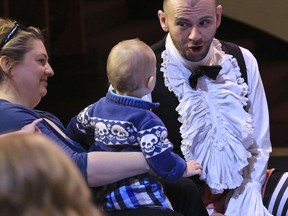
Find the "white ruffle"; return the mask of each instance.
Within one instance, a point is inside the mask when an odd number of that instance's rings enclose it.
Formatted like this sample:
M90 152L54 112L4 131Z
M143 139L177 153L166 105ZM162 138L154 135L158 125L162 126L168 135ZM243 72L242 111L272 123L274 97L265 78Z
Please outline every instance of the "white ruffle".
M253 131L252 124L252 117L242 108L247 104L247 100L248 87L241 75L237 62L231 55L224 54L221 63L222 68L216 80L212 80L205 76L198 79L198 88L193 91L188 82L188 78L191 73L188 69L182 66L177 58L166 49L162 54L163 61L161 70L163 73L165 84L169 90L174 92L180 102L176 109L180 115L179 120L182 124L180 131L183 139L181 149L186 160L192 159L197 161L202 164L203 168L201 179L205 181L210 188L212 193L222 193L224 189L233 189L239 186L243 182L242 172L243 168L248 165L247 158L251 157L251 153L246 150L253 142L252 135ZM218 41L214 41L214 48L219 49L221 45Z
M230 191L226 199L229 203L225 212L225 215L230 216L237 216L241 215L250 216L272 216L264 206L263 203L261 193L262 186L259 182L248 180L245 179L242 184L241 186L234 190ZM238 208L241 206L245 206L245 208Z

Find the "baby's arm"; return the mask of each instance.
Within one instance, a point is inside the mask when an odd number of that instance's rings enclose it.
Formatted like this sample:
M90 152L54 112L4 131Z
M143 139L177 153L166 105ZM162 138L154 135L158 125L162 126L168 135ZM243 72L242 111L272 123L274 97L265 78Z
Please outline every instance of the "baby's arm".
M141 149L146 158L148 163L155 174L159 176L165 180L172 183L175 182L184 176L190 176L201 173L201 170L197 169L202 169L201 165L195 161L187 162L182 158L178 155L172 151L173 145L168 139L168 133L166 128L157 117L152 120L147 122L137 134Z
M82 145L87 144L90 146L91 143L87 142L92 140L92 143L94 143L94 127L91 123L91 120L90 116L93 115L92 111L91 111L93 104L85 108L81 111L75 116L71 118L66 129L66 132L69 137L70 138L82 144Z
M193 160L189 160L188 162L187 160L187 166L185 171L183 175L183 177L189 177L195 175L201 175L201 172L203 168L200 163L197 163L199 162Z
M147 154L144 153L144 154L149 165L158 177L159 176L164 179L164 180L172 183L175 182L181 178L186 169L186 162L179 156L172 152L171 153L171 149L166 149L166 150L152 157L147 157Z

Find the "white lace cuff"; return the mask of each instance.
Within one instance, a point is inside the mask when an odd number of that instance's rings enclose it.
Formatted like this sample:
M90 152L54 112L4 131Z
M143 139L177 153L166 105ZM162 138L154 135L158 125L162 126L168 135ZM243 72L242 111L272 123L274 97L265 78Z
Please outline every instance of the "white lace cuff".
M244 179L243 183L236 189L232 191L228 194L226 202L227 206L226 207L225 216L237 216L241 215L250 216L272 216L274 215L270 214L263 204L261 192L262 188L262 185L258 182L246 179Z

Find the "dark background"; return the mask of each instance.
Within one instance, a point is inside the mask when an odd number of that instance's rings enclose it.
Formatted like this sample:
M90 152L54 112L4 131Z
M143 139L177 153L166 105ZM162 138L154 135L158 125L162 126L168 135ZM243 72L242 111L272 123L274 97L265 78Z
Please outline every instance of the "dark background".
M138 37L150 45L161 39L164 35L157 18L157 10L162 8L162 0L56 0L0 0L1 16L15 19L26 25L34 25L45 30L46 45L55 74L49 81L48 94L42 101L37 108L51 112L60 118L65 126L73 115L77 114L82 108L104 96L108 87L105 69L107 56L111 48L118 42L125 39ZM273 147L288 147L288 108L288 43L281 40L269 34L237 21L224 16L216 36L217 38L234 42L249 49L257 58L263 82L265 87L270 113L271 137ZM287 154L277 158L277 162L288 170Z

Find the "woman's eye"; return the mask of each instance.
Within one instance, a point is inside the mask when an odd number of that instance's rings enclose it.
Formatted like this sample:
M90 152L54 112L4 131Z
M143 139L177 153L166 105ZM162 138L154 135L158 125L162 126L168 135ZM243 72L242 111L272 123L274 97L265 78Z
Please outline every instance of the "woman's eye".
M45 59L39 59L38 62L39 62L43 65L45 65Z

